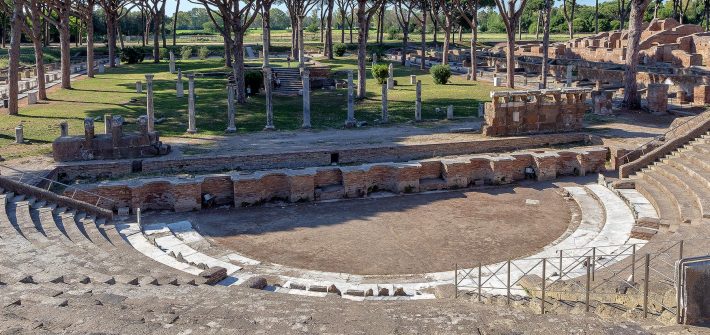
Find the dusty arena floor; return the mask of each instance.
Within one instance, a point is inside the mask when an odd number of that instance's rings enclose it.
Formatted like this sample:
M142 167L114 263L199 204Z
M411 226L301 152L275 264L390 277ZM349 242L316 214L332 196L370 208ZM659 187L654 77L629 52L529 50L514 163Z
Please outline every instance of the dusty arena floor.
M474 191L467 190L306 204L272 205L247 209L213 210L196 213L168 214L150 218L154 222L187 219L196 224L203 235L210 236L215 243L254 259L295 267L314 270L376 275L421 273L453 270L455 262L462 266L472 266L480 262L486 264L531 254L561 236L568 227L575 204L563 198L559 188L549 185L539 189L518 186L491 188Z

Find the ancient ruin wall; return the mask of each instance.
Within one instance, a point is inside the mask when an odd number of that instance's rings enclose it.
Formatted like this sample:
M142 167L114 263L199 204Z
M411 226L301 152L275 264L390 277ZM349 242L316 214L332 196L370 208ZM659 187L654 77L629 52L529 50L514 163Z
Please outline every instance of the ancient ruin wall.
M292 202L364 197L373 192L384 191L398 193L409 193L433 190L453 189L471 186L506 184L526 178L525 169L532 166L537 180L549 180L561 175L581 175L604 170L607 156L607 149L602 147L588 147L571 150L522 152L496 156L486 155L463 156L451 159L434 159L401 163L380 163L355 166L347 166L259 171L247 174L242 173L207 175L190 178L179 178L175 177L138 179L97 184L85 186L87 190L114 200L118 203L117 207L127 207L133 209L189 211L217 205L229 205L239 208L276 200ZM85 201L96 202L87 195ZM216 197L216 203L205 201Z
M489 136L505 136L542 133L579 131L583 126L583 118L585 111L591 108L585 104L587 94L592 91L588 89L563 89L559 90L505 91L491 92L492 102L485 104L485 125L483 129L483 134Z

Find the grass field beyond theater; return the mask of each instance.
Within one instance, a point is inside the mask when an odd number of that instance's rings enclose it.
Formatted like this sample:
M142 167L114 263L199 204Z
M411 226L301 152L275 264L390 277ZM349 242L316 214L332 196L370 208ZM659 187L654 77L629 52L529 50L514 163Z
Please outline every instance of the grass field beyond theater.
M106 73L73 82L73 89L52 91L49 95L50 100L36 105L21 107L19 116L3 115L0 119L0 155L8 158L50 153L51 143L59 134L58 123L68 120L71 135L83 135L83 120L87 117L95 118L96 133L103 133L103 114L122 115L127 121L126 130L134 131L136 118L145 113L145 94L134 93L136 80L145 83L144 73L155 73L155 116L165 120L155 126L162 136L186 136L187 122L187 97L180 99L175 97L175 76L167 72L167 64L142 63L134 65L125 65L116 69L107 69ZM434 85L430 75L415 68L406 68L395 65L395 78L399 85L389 93L390 124L413 121L414 115L415 86L409 84L409 74L416 74L418 79L422 81L423 103L423 119L445 119L446 105L453 105L456 116L467 117L476 116L479 102L489 100L490 85L486 83L469 82L460 76L454 76L448 85ZM196 77L196 104L198 137L209 135L223 135L226 128L226 77ZM347 89L317 90L312 92L311 103L313 129L341 128L346 118L347 104ZM265 124L265 99L261 94L248 98L247 104L237 105L237 121L238 133L233 136L262 130ZM300 128L302 121L302 100L300 96L290 97L274 96L273 101L276 127L283 130ZM355 115L358 121L366 121L370 126L377 125L381 115L381 88L372 77L368 65L367 98L357 102ZM211 72L228 71L219 59L180 61L178 66L185 72ZM331 61L320 60L331 67L337 78L346 78L345 73L336 71L356 68L356 58L348 57ZM24 126L24 133L27 144L14 144L14 128L21 122ZM272 63L276 66L285 66L284 61L276 59ZM256 71L261 63L249 63ZM185 77L185 91L188 83Z

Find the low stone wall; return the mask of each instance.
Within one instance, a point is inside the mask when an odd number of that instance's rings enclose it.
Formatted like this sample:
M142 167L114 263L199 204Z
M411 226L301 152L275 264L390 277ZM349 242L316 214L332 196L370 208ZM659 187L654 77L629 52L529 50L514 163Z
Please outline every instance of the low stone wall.
M105 218L111 220L113 217L112 204L101 204L104 208L91 205L96 202L96 198L90 203L59 195L50 191L13 180L12 179L0 176L0 187L8 191L43 200L56 204L61 207L66 207L82 211L95 216ZM72 194L74 190L66 190L67 194ZM82 199L87 199L91 197L86 196Z
M581 142L593 142L591 136L583 133L564 133L494 139L484 139L460 142L396 146L389 146L276 153L272 154L224 155L195 156L186 158L157 158L137 160L105 161L90 161L79 163L59 164L56 169L57 178L61 181L70 182L77 179L96 180L127 177L134 173L205 173L232 170L257 170L287 168L301 168L330 165L334 163L345 164L359 164L385 162L399 162L441 156L448 156L510 151Z
M559 90L505 91L491 92L492 102L485 104L485 125L482 133L488 136L505 136L536 133L579 131L583 126L583 118L585 111L589 109L585 101L587 94L592 91L588 89L563 89Z
M531 166L537 180L551 180L560 175L581 175L604 170L607 156L607 149L602 147L588 147L570 150L519 152L501 155L472 155L446 159L434 159L396 163L380 163L349 166L318 167L301 169L285 169L240 173L205 175L189 178L170 177L137 179L126 181L107 182L96 185L83 185L89 191L116 200L120 207L128 207L132 209L185 211L198 210L205 207L227 205L237 207L246 207L277 200L295 202L364 197L374 192L383 191L398 193L408 193L435 190L461 188L471 186L506 184L526 178L525 169ZM88 197L86 201L96 201Z

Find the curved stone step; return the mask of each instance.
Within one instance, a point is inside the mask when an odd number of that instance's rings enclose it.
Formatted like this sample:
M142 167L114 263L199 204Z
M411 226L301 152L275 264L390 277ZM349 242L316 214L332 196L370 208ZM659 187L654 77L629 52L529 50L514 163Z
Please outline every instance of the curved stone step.
M38 209L39 221L48 238L55 241L60 240L66 240L67 238L64 234L58 227L55 220L52 208L48 207L43 207Z
M683 187L687 194L692 197L695 202L694 211L693 210L695 216L693 220L694 223L700 223L705 215L710 218L710 188L705 183L697 181L695 175L685 173L683 169L678 169L674 164L664 164L661 168L659 165L658 169L663 171L680 185Z
M648 178L643 178L637 175L635 179L636 189L652 203L656 209L660 218L660 223L662 227L671 231L675 231L678 226L681 222L679 209L667 194L669 193L667 190L663 189L663 186L658 184L654 179Z
M27 201L21 200L23 201L17 201L10 204L11 208L9 212L10 213L14 212L15 220L17 226L25 237L33 243L44 243L48 241L46 237L36 226L30 212L30 203ZM10 216L10 217L12 221L12 216Z
M24 237L21 232L11 221L8 214L8 198L10 198L14 195L8 194L0 194L0 235L3 239L7 239L16 236Z
M681 223L689 224L697 221L700 216L700 212L697 208L697 203L692 197L688 195L688 192L681 183L682 180L673 178L671 174L668 173L664 170L663 165L655 165L650 167L649 171L644 172L647 178L651 178L657 181L658 184L663 185L666 190L668 190L666 196L670 198L673 203L678 207Z

